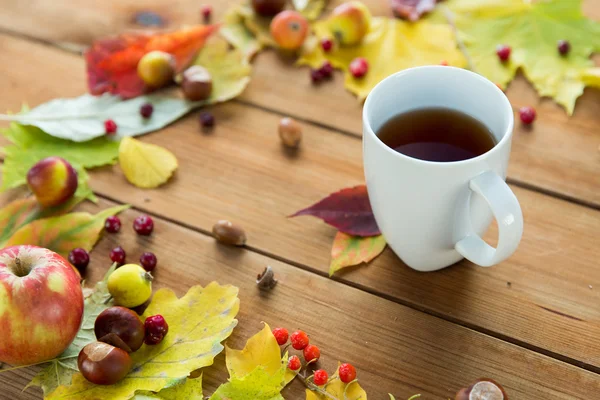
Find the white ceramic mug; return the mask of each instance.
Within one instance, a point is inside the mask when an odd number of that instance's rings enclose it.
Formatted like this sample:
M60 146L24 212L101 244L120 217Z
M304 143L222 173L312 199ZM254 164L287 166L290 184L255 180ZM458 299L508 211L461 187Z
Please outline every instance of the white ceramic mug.
M363 113L363 162L370 201L378 225L391 248L408 266L420 271L434 271L456 263L464 257L481 266L492 266L508 258L517 248L523 233L522 211L517 199L505 181L510 152L514 119L511 104L501 90L494 84L478 74L462 69L444 66L425 66L402 71L383 80L370 93L365 103ZM479 120L491 130L497 144L489 151L477 157L457 162L429 162L404 155L390 148L375 135L386 121L398 114L429 107L443 107L463 112ZM492 222L492 216L496 218L499 228L498 244L495 249L480 238Z

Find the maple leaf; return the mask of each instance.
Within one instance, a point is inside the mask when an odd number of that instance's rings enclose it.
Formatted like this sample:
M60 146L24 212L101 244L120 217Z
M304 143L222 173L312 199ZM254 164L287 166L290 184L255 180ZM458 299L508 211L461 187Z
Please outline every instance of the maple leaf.
M281 382L285 373L285 366L283 366L273 375L267 373L263 367L257 367L250 373L242 377L231 377L228 382L220 386L214 394L210 398L210 400L284 400L280 393L282 388Z
M343 383L339 378L339 366L338 369L334 375L330 378L330 382L323 388L314 387L310 389L306 389L306 400L325 400L338 399L343 400L367 400L367 395L357 381L353 381L347 384Z
M361 237L351 236L341 232L337 232L331 251L331 260L329 273L331 277L334 273L343 268L369 262L382 253L386 246L386 241L382 235L367 237Z
M75 248L79 247L89 251L92 249L104 228L104 223L107 217L114 215L130 207L129 205L122 205L106 209L95 215L84 212L72 213L60 216L39 219L23 226L14 233L6 243L5 246L23 245L27 244L47 248L67 258L70 251Z
M161 289L155 293L152 301L143 315L142 320L151 315L162 314L169 324L169 332L160 344L152 346L143 345L140 349L131 354L133 366L129 374L118 383L108 386L95 385L86 380L80 373L73 375L72 384L60 386L48 396L46 400L65 399L92 400L99 399L123 400L130 399L139 391L155 392L184 383L190 372L212 364L215 356L223 350L221 342L231 334L237 323L235 317L239 309L238 288L231 286L222 286L213 281L207 287L193 286L180 300L170 289Z
M463 42L472 63L472 69L503 87L511 81L519 67L541 96L551 97L565 108L569 114L573 112L577 98L582 94L586 85L600 87L600 81L591 79L594 73L594 63L590 58L591 54L600 50L600 24L584 17L581 13L581 0L552 0L531 2L522 0L492 0L484 2L477 0L450 0L442 10L448 9L454 14L450 16L459 30L459 38ZM498 44L511 46L512 50L510 58L507 62L501 62L495 52ZM567 56L561 56L557 49L557 43L560 39L569 41L571 49Z
M413 21L417 21L422 15L431 11L434 9L437 2L437 0L389 0L393 11L395 16Z
M119 161L122 171L129 182L140 188L154 188L159 186L167 181L178 167L177 159L171 152L157 145L142 142L132 138L127 137L122 140L119 149Z
M217 26L207 26L203 25L191 27L168 33L127 33L114 38L102 39L94 42L85 53L88 77L88 85L90 93L97 95L107 92L118 95L125 99L138 96L150 90L137 74L137 65L140 59L148 52L157 50L172 54L176 62L176 71L182 71L192 60L203 45L206 38L215 30Z
M203 400L202 380L202 376L193 379L189 378L182 383L172 387L163 389L156 393L145 391L140 391L130 400L179 400L183 399L188 400Z
M355 236L373 236L380 235L380 231L375 220L368 197L367 189L365 185L360 185L350 188L346 188L332 194L320 201L307 208L301 210L290 216L291 217L310 215L320 218L330 225L335 227L342 232Z
M84 304L84 313L81 326L75 338L68 348L56 358L49 361L49 365L36 374L30 383L26 386L24 390L31 386L37 386L41 387L46 395L52 392L60 385L69 385L71 382L72 375L78 372L77 358L80 351L84 346L96 340L94 329L94 323L97 317L102 311L111 306L110 297L107 286L108 277L116 268L117 264L115 262L106 273L102 281L98 282L92 294L85 299Z
M307 39L301 57L296 63L303 65L307 65L313 68L320 68L326 60L330 61L333 66L344 71L346 88L358 96L359 100L364 100L373 87L383 79L392 74L407 68L426 65L438 65L445 60L451 66L463 67L467 64L463 55L458 49L452 28L446 24L433 23L422 21L415 23L405 22L400 20L381 17L372 18L370 31L359 45L342 47L337 45L333 51L325 53L320 45L322 39L331 37L327 21L319 21L312 25L315 35ZM364 57L369 62L369 71L363 78L354 78L349 71L349 65L357 57Z

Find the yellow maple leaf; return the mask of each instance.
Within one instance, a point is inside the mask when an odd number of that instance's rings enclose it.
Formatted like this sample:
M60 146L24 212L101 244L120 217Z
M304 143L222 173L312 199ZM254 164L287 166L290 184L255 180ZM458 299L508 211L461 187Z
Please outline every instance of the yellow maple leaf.
M344 70L345 77L345 85L348 90L357 95L360 100L364 99L375 85L388 76L396 72L412 67L427 65L437 65L444 61L453 66L462 67L466 66L466 60L457 47L452 29L449 25L420 21L416 23L411 23L383 17L373 17L370 31L359 45L345 47L337 46L331 51L325 54L320 45L321 38L331 38L327 21L319 21L312 25L315 36L308 38L298 64L318 68L328 59L334 67ZM369 71L363 78L353 78L348 69L351 61L358 57L363 57L369 62Z
M189 400L203 400L202 379L202 374L200 377L192 379L186 379L183 383L169 388L163 389L157 393L145 391L137 392L135 396L130 400L178 400L182 399Z
M169 332L160 344L153 346L144 345L137 351L131 354L133 365L131 372L122 380L114 385L106 386L95 385L89 382L79 373L73 376L72 385L60 386L48 396L46 400L67 399L90 400L108 399L115 400L128 400L138 391L150 391L154 392L183 383L190 372L212 364L215 356L223 350L221 342L230 335L237 323L235 317L239 309L238 288L231 286L222 286L212 281L207 287L193 286L180 300L170 289L162 289L156 292L151 303L143 315L142 320L151 315L162 314L169 325Z
M339 367L337 372L331 377L329 382L322 388L318 388L306 389L306 400L329 400L333 398L337 399L352 400L367 400L367 395L357 381L353 381L347 384L343 383L339 378ZM327 394L322 393L324 390Z
M441 13L450 9L450 19L454 21L459 31L459 37L464 44L472 64L472 69L503 87L511 81L519 67L541 96L551 97L565 108L571 115L577 99L583 92L586 85L600 87L600 79L592 80L594 63L589 56L595 51L600 51L600 24L584 17L581 11L581 0L550 0L533 2L521 0L451 0L441 7ZM510 46L512 51L508 62L501 62L495 52L498 45ZM570 44L570 52L564 56L560 55L557 49L558 40L567 40Z
M171 152L157 145L144 143L136 139L130 137L126 137L121 140L119 151L119 161L122 171L129 182L140 188L154 188L159 186L167 181L178 167L177 159Z

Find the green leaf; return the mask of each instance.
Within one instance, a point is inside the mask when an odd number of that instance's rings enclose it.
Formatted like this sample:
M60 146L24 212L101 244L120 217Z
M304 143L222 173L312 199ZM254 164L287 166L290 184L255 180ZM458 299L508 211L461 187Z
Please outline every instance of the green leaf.
M221 385L217 390L210 398L210 400L284 400L280 393L282 387L282 382L284 378L286 366L282 364L275 374L271 374L266 371L264 367L258 366L250 373L242 377L232 376L227 383Z
M107 287L107 279L117 266L115 262L104 276L103 280L97 283L95 288L91 295L85 299L82 326L70 346L60 355L56 358L48 362L49 365L39 372L25 388L26 389L31 386L38 386L42 388L45 396L51 393L60 385L68 385L71 383L72 375L78 371L77 358L80 351L84 346L96 340L94 332L94 323L97 316L104 310L110 306L108 301L110 298Z
M473 69L504 88L514 77L519 68L542 96L551 97L572 114L577 98L582 94L586 84L594 84L583 77L594 67L594 63L590 58L591 54L600 50L600 23L585 18L581 10L581 0L556 0L536 1L510 0L453 0L443 4L452 12L459 33L459 37L466 47ZM501 62L495 52L498 44L509 45L512 49L509 61ZM567 56L561 56L556 48L558 40L568 40L572 47ZM600 87L600 83L596 82L595 86Z
M189 400L203 400L202 380L202 376L192 379L188 378L181 384L168 388L162 390L157 393L142 391L137 393L131 400L152 400L156 399L161 400L178 400L182 399Z
M37 220L25 225L12 235L5 246L21 245L26 244L39 246L52 250L66 258L71 250L78 247L83 248L88 251L92 249L104 227L105 218L116 214L130 207L129 205L122 205L103 210L95 215L84 212L72 213L61 216L42 219Z
M9 128L0 131L12 144L7 146L2 149L5 155L4 163L2 167L3 175L2 190L13 188L25 184L28 170L37 162L47 157L54 156L62 157L68 161L78 170L80 181L80 190L85 191L88 184L82 184L82 180L86 181L87 175L82 169L96 167L114 163L118 156L119 143L104 138L100 138L84 143L78 143L53 137L47 134L37 127L12 123Z
M169 332L160 344L152 346L144 345L132 354L133 366L129 374L118 383L108 386L100 386L90 383L79 373L74 375L70 386L59 386L46 400L65 399L90 400L104 399L119 400L128 400L140 391L156 392L183 383L191 372L212 364L215 356L223 350L221 342L231 334L237 323L235 317L239 309L238 288L231 286L221 286L213 281L205 288L194 286L179 300L171 290L163 289L156 292L151 303L141 319L158 314L163 315L169 325Z
M369 262L380 254L386 248L386 242L383 235L367 237L363 237L351 236L339 231L336 235L331 252L331 261L329 273L331 277L334 273L343 268Z

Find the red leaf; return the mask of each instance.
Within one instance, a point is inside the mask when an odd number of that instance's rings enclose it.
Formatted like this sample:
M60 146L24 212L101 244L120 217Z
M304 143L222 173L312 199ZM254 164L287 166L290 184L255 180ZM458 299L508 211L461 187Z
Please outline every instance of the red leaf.
M362 237L380 235L380 231L376 223L369 200L366 185L360 185L355 187L343 189L330 195L322 200L307 208L299 211L289 217L311 215L320 218L330 225L334 226L340 231L349 235Z
M94 95L99 95L106 92L119 95L126 99L138 96L150 90L137 75L137 65L142 56L151 51L158 50L172 54L176 60L176 68L178 72L184 69L193 59L197 53L202 47L206 38L218 27L213 26L198 26L168 33L153 34L143 33L130 33L111 38L95 41L85 54L87 64L88 82L89 91Z
M433 10L436 4L436 0L390 0L391 7L396 17L407 19L411 21L415 21L419 19L422 15Z

